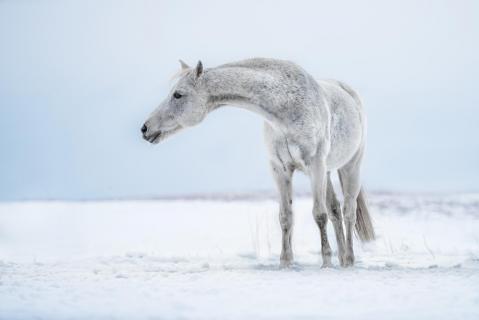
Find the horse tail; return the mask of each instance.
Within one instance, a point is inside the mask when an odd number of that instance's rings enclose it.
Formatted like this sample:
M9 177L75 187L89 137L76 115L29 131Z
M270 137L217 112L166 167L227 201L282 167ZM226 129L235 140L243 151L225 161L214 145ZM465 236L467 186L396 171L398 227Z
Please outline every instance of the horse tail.
M363 188L362 187L357 198L357 209L356 211L357 215L355 227L356 233L361 241L364 242L375 240L375 233L371 217L370 215L365 197Z

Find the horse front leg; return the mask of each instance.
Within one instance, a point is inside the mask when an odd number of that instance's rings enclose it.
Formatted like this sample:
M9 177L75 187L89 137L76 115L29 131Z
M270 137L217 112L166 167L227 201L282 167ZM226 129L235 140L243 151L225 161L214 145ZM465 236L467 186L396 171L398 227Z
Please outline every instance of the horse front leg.
M272 171L280 196L279 220L282 232L282 246L280 260L280 267L290 267L293 261L292 240L293 217L292 206L292 186L291 182L293 171L294 170L286 168L282 165L278 165L272 161L271 165Z
M328 211L326 204L327 184L327 175L325 158L318 155L312 163L311 170L311 179L314 205L313 206L313 216L320 230L321 244L321 250L323 262L322 267L331 267L331 250L328 239L327 233Z

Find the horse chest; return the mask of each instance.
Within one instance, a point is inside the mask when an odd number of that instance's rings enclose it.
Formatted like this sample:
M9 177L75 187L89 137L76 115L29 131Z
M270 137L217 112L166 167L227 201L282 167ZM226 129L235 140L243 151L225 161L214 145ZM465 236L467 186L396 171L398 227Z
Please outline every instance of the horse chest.
M283 163L293 167L298 170L302 171L306 173L309 172L308 168L311 161L311 156L312 154L310 148L309 148L294 141L294 139L284 137L283 143L281 143L281 146L278 150L278 155Z

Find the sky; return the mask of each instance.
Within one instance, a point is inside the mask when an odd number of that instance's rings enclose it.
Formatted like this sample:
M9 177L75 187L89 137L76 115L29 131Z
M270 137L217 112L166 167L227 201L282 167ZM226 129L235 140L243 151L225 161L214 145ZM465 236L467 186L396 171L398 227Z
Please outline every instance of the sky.
M258 115L233 107L225 107L210 114L204 122L154 146L141 139L140 126L170 90L173 75L179 70L178 58L194 65L200 58L206 68L250 57L270 57L295 61L317 78L334 78L346 82L360 93L368 118L368 139L362 175L365 188L371 190L410 192L479 192L479 84L479 3L475 1L233 1L24 1L2 0L0 4L0 200L129 198L214 193L250 193L275 190L263 141L262 120ZM294 183L296 190L309 191L309 181L299 174Z

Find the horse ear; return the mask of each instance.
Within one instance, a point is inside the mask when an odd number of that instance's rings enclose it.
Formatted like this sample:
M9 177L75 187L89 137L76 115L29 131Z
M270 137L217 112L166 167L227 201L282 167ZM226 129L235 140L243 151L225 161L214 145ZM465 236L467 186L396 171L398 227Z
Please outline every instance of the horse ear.
M198 63L196 67L196 77L198 78L203 72L203 66L201 61L198 61Z
M190 68L183 60L179 59L179 61L181 65L182 70L188 69Z

